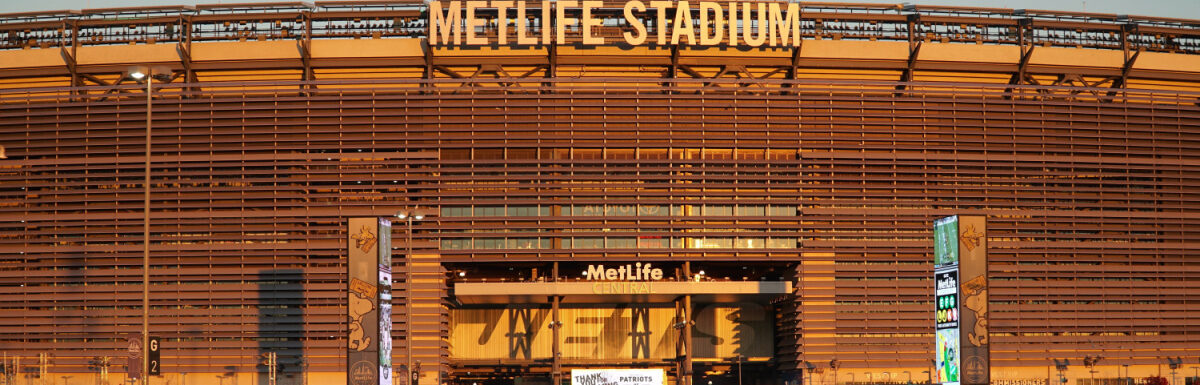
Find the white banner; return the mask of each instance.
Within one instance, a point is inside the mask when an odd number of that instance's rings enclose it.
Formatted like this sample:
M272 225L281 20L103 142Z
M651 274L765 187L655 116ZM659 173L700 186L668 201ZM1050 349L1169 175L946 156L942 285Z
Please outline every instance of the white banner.
M573 369L571 372L571 385L664 385L665 372L661 369Z

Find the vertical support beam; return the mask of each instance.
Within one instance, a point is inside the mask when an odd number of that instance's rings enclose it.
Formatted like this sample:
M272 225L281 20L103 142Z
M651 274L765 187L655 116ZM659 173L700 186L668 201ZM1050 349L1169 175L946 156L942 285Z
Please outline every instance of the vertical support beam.
M915 27L920 14L907 14L908 32L909 54L906 67L898 81L905 83L912 81L913 74L915 65L922 43L916 40L913 30ZM902 84L895 86L896 90L901 91L906 89L907 85ZM897 97L902 95L896 93Z
M305 33L300 43L301 58L303 69L302 80L306 83L300 88L312 90L316 88L311 82L315 80L315 77L311 63L312 21L312 11L304 11L301 13L305 26Z
M552 385L560 385L562 382L562 365L560 334L561 325L560 318L560 308L561 296L556 295L552 297L552 312L551 316L552 334ZM554 270L557 271L557 261ZM554 279L557 280L557 273Z
M680 361L682 367L679 376L678 385L692 385L693 368L692 339L692 299L690 294L683 297L682 312L682 320L683 324L682 331L680 338L682 342L683 352L683 357ZM691 279L692 275L690 261L684 263L683 268L684 279Z
M557 44L553 39L551 43L547 48L548 61L545 78L549 79L553 79L558 77L558 65ZM553 86L553 82L543 83L543 86L548 88ZM543 23L543 29L545 26L543 21Z
M1130 33L1136 26L1136 24L1127 24L1122 26L1121 30L1122 48L1125 60L1123 65L1122 72L1119 78L1114 80L1111 86L1113 90L1109 92L1107 96L1111 98L1116 94L1117 90L1126 88L1128 78L1135 63L1142 50L1138 49L1135 51L1131 50L1130 40Z
M683 372L680 380L679 385L692 385L693 369L693 358L692 329L693 327L691 319L692 309L692 299L691 295L685 295L683 306L684 321L683 332L684 347Z
M673 45L671 48L671 60L666 73L664 74L664 78L669 79L663 85L668 94L675 93L670 89L678 83L671 81L676 78L680 67L679 64L679 49L678 45Z
M77 88L82 86L82 79L78 72L77 67L76 56L78 41L78 24L76 20L65 20L60 28L66 33L69 29L71 35L68 48L66 39L60 40L60 51L65 63L70 76L71 87L76 88L71 91L71 95L80 95L83 91Z
M803 40L801 40L801 45L796 45L793 49L791 61L791 65L788 71L788 79L795 81L798 76L798 72L799 62ZM789 85L789 86L794 88L798 88L795 82ZM796 93L798 94L798 90Z
M191 15L180 15L179 22L181 33L180 40L177 47L184 73L184 83L194 84L198 82L192 64L192 59L190 54L192 46L192 22ZM188 86L184 91L189 95L195 90L193 86Z
M562 382L562 369L561 364L562 360L561 353L560 330L561 326L560 317L560 306L561 296L553 296L552 303L551 325L553 326L552 341L552 385L560 385ZM555 261L552 266L552 277L551 282L558 282L560 278L560 269L559 262Z
M1031 23L1030 19L1019 19L1017 29L1018 39L1021 55L1017 69L1010 79L1009 84L1015 86L1026 82L1027 73L1027 65L1034 50L1033 40L1025 38L1031 29ZM1014 92L1015 87L1010 87L1005 90L1006 94ZM1012 95L1006 95L1005 98L1012 98Z
M547 48L547 67L545 77L547 79L556 79L558 75L557 39L550 39L550 44ZM541 19L539 33L545 34L541 29L549 28L553 31L556 31L557 17L550 20ZM554 83L550 82L543 82L544 92L549 92ZM538 9L543 14L549 11ZM558 3L552 3L554 7Z
M430 23L425 23L425 38L421 39L421 44L424 60L423 79L427 81L423 83L424 92L432 92L433 84L430 80L434 79L433 48L429 43L429 38L432 27ZM427 12L434 12L428 6L426 2L426 8Z
M1136 27L1136 24L1125 24L1121 26L1120 34L1123 54L1126 61L1130 60L1130 43L1129 38L1131 29Z

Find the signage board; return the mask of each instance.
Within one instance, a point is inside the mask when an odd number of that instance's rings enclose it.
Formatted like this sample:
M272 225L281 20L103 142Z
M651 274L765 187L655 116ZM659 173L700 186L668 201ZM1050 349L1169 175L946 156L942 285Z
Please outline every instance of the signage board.
M589 46L612 44L641 45L645 44L702 46L797 47L801 44L800 5L795 2L771 1L734 1L725 3L709 2L630 0L620 4L622 17L607 19L602 14L601 9L616 6L597 0L526 1L438 0L429 2L429 41L431 45L484 46L493 44L527 46L556 44L565 46L568 34L578 31L582 45ZM623 23L633 28L618 37L595 33L594 28L610 23ZM496 34L479 33L480 28L490 24L498 30ZM552 26L535 30L534 25L540 21L540 26ZM514 39L509 39L511 27Z
M379 323L379 385L392 385L392 348L393 344L392 335L392 314L391 293L392 273L391 264L392 260L391 251L391 222L385 219L379 219L379 230L380 238L378 251Z
M664 385L665 372L661 369L573 369L571 372L571 385Z
M942 385L987 385L990 381L987 319L987 293L986 218L979 216L952 216L935 220L933 229L934 251L935 354L936 382Z
M941 268L935 272L935 321L936 343L935 347L936 373L937 383L944 385L958 385L960 381L960 344L958 318L958 275L957 266Z
M348 242L349 253L347 266L348 270L347 305L348 316L347 361L347 384L352 385L388 385L392 384L391 373L391 258L390 250L391 224L387 219L371 218L350 218Z
M161 356L160 352L161 344L161 337L155 337L149 337L148 366L149 375L161 375Z
M143 349L140 335L132 335L127 338L127 353L128 351L127 377L135 379L141 378L143 364L141 360L141 354Z
M990 359L988 317L988 267L986 229L986 218L981 216L961 216L958 222L959 269L959 310L961 315L959 323L961 355L962 383L966 385L990 385Z
M935 267L954 265L958 264L958 216L952 216L936 220L934 224L934 263Z

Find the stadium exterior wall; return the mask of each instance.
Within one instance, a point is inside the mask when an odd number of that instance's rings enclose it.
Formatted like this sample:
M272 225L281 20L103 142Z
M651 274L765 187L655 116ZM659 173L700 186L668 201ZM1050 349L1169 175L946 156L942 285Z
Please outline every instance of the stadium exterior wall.
M151 334L164 336L164 381L184 383L264 382L261 353L280 352L285 382L344 382L346 218L384 216L415 208L431 216L414 224L410 245L403 225L394 228L394 253L401 262L408 246L437 262L421 289L447 293L459 279L535 279L553 266L640 260L709 271L719 279L781 279L793 282L793 293L774 302L775 356L763 369L787 373L818 363L817 384L923 382L933 353L931 221L953 214L988 216L993 383L1049 383L1054 358L1073 360L1065 376L1077 382L1162 375L1175 382L1165 359L1182 356L1188 369L1200 360L1200 163L1200 32L1196 21L1077 13L940 7L804 4L799 47L547 46L430 47L425 40L422 3L270 4L0 15L0 166L0 350L32 369L39 353L49 353L52 378L95 379L88 359L124 356L124 335L140 332L145 92L121 73L131 64L165 65L173 74L153 96ZM465 371L441 339L442 365L426 365L427 378L455 378ZM399 305L393 316L397 355L406 350L406 316ZM493 367L545 374L547 363L497 363ZM1103 357L1093 373L1078 363L1091 356ZM398 283L408 278L406 267L396 266ZM730 363L706 363L714 374ZM601 32L616 34L624 27L605 25ZM395 304L407 298L397 283Z

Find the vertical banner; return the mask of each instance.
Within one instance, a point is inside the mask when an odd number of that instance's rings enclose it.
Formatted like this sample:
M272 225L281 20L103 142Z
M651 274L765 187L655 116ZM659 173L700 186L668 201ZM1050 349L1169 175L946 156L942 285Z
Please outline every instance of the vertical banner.
M392 270L391 241L391 222L386 219L379 219L378 230L380 237L378 252L379 322L379 385L392 385L392 309L391 302Z
M981 216L951 216L934 221L935 327L935 348L936 382L943 385L985 385L990 384L989 353L987 319L987 268L986 218Z
M349 218L348 259L348 276L347 307L348 311L347 340L347 384L352 385L377 385L379 374L379 288L378 284L379 274L378 270L380 234L377 218Z
M960 350L958 295L959 269L958 228L958 216L952 216L936 220L933 229L934 236L935 312L935 382L942 385L960 385Z
M959 325L961 343L962 384L967 385L986 385L990 383L988 318L988 266L986 232L986 216L960 216L958 227L959 268L960 282L959 293L961 300L961 321Z

